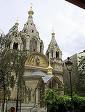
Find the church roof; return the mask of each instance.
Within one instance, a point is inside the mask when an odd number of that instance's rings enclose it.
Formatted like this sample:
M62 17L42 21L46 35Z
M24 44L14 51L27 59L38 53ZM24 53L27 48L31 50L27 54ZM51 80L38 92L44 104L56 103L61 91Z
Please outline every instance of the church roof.
M47 51L50 51L52 49L59 49L59 47L56 41L55 37L55 33L53 31L52 36L52 37L49 45Z
M32 75L37 75L43 77L45 77L47 74L41 71L35 71L37 72L33 72Z
M0 36L3 35L1 36L5 36L4 32L0 29Z
M15 22L15 23L9 31L9 33L18 32L18 24L19 26L18 22Z
M35 71L33 72L25 72L24 74L24 78L26 78L27 80L27 78L31 79L36 78L41 78L46 76L47 74L41 71Z
M36 71L32 72L25 72L24 77L24 78L28 80L28 79L32 79L41 78L43 79L44 83L46 83L54 76L52 75L48 75L48 74L41 71Z
M42 77L43 81L45 82L43 83L46 83L54 76L52 75L47 75L44 77Z
M55 37L55 33L52 33L52 38L51 39L50 46L54 46L58 47Z
M24 25L22 32L23 32L28 36L29 34L29 38L34 38L40 41L41 43L42 41L40 38L39 33L37 29L35 23L34 25L33 16L34 12L32 8L32 6L31 6L28 12L28 19L26 23Z

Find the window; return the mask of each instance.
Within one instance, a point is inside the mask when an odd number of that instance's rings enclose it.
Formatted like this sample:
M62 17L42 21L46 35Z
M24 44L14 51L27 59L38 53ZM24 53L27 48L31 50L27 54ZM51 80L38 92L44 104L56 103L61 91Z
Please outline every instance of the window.
M30 51L33 52L37 51L37 41L35 39L31 39L33 40L30 40Z
M59 52L56 51L56 58L59 58Z
M35 51L35 49L32 50Z
M34 31L35 30L31 30L32 34Z
M53 49L51 52L51 56L53 59Z
M24 29L25 34L26 33L26 29Z
M17 50L18 48L18 43L15 43L14 41L13 48L13 49Z

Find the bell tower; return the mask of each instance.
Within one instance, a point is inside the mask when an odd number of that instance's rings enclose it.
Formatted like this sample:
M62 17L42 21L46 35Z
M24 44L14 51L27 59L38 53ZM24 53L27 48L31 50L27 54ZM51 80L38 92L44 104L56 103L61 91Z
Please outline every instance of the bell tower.
M34 12L32 8L32 6L31 6L28 12L28 19L26 23L25 22L24 27L22 31L25 35L26 45L26 50L30 52L34 52L43 53L44 45L42 40L40 39L39 32L38 32L33 20L33 16Z
M17 19L15 23L9 31L9 33L5 36L7 37L7 41L5 45L6 47L6 48L18 50L23 50L23 46L21 36L20 38L20 34L18 30L18 26L19 24Z
M46 56L52 60L62 59L62 53L56 41L55 37L55 33L53 31L52 36L50 43L46 52Z

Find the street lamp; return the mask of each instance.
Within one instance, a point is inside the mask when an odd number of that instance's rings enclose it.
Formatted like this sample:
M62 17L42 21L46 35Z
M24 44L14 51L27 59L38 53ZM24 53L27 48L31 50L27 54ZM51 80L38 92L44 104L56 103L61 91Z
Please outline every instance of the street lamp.
M16 78L17 82L16 80L17 91L16 102L16 112L20 112L21 110L21 101L19 96L20 92L19 88L20 89L21 78L20 80L20 75L21 65L22 67L21 62L21 49L20 50L19 52L17 48L17 51L15 48L17 55L17 59L16 62L17 60L16 69ZM21 45L20 47L21 48Z
M17 54L17 63L16 68L17 66L16 71L16 78L17 82L16 80L17 91L16 102L16 112L20 111L19 110L19 84L20 78L19 80L20 76L20 70L19 72L20 68L19 70L20 65L19 64L20 62L19 51L15 49Z
M65 63L66 66L69 73L70 83L70 91L71 101L72 103L72 94L73 96L72 92L73 94L72 89L72 80L71 76L72 68L73 63L71 61L69 57L68 57L66 62Z

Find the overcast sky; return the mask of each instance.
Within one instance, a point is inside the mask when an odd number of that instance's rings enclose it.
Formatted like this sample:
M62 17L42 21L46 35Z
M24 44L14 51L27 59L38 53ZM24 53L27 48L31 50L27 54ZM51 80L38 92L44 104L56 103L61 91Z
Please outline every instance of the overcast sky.
M8 33L9 29L15 24L17 17L19 18L19 29L20 31L23 27L28 18L28 12L31 2L33 5L33 9L34 13L33 18L34 18L34 22L39 32L40 36L41 39L43 40L45 49L44 48L45 52L51 39L51 35L52 31L53 28L56 35L56 40L59 45L61 50L62 50L63 55L63 59L76 53L83 51L85 48L85 10L71 4L63 0L0 0L0 29L4 31L5 34Z

